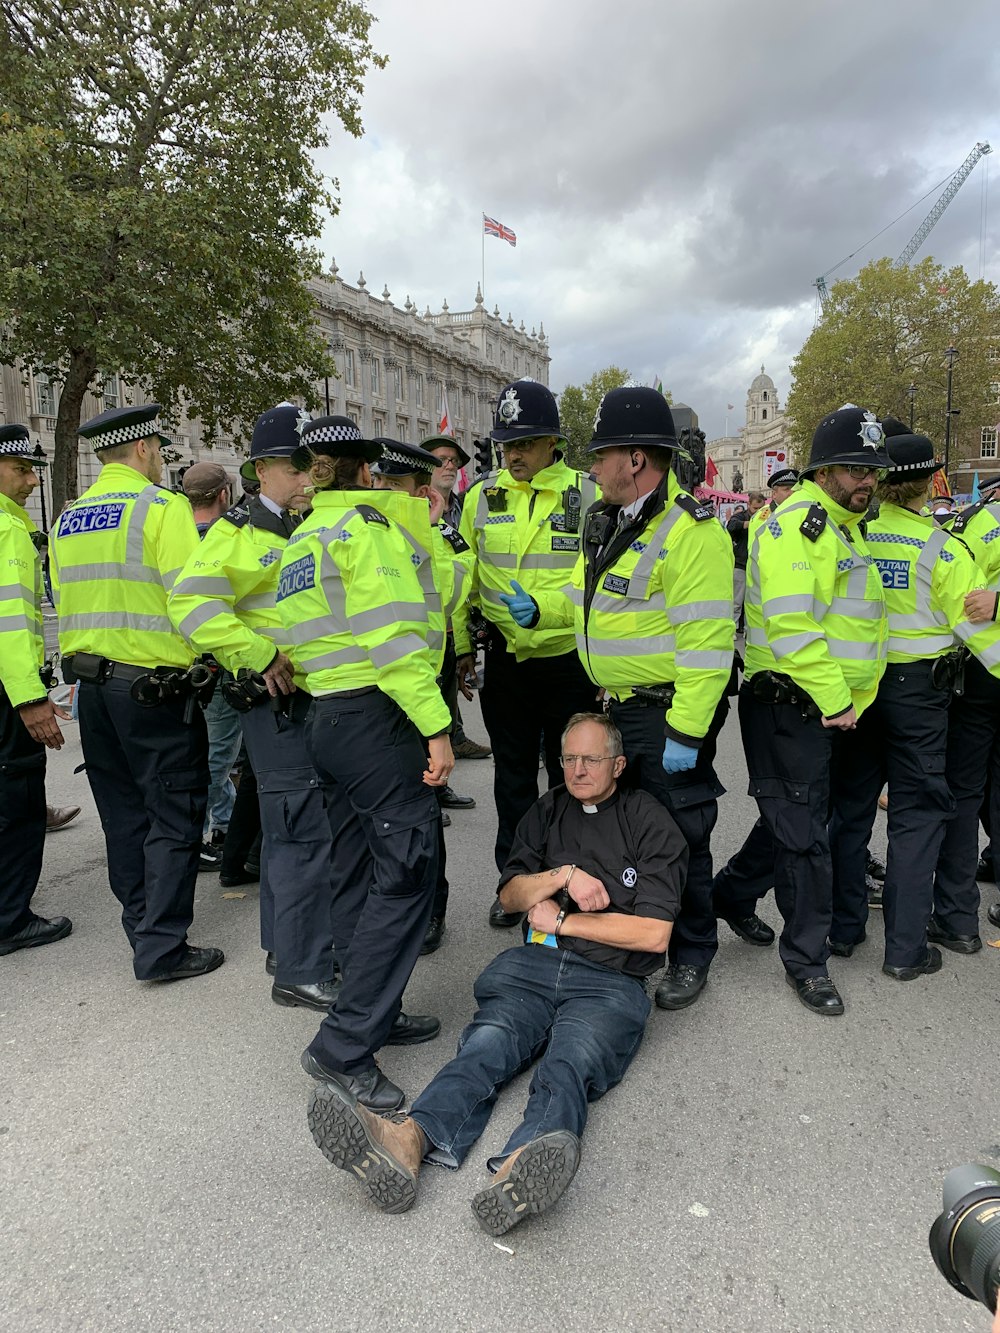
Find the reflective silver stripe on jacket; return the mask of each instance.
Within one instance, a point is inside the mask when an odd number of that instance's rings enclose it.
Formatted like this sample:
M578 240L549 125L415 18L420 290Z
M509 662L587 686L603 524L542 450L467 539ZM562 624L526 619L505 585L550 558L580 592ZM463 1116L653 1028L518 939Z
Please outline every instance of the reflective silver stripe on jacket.
M168 617L130 612L102 612L98 613L80 613L60 617L59 628L61 633L73 630L104 629L165 633L176 637L177 632Z
M367 654L359 647L353 646L342 649L329 651L309 658L298 659L297 663L305 673L311 673L323 670L332 670L341 666L362 664L368 661Z
M232 586L227 578L216 575L191 575L181 581L176 583L172 590L174 596L182 596L186 595L208 597L224 597L232 593Z
M59 582L64 585L95 580L113 579L147 583L160 583L159 572L145 565L135 568L123 562L98 562L73 566L59 573Z
M420 635L413 633L408 633L382 644L372 647L369 654L370 660L377 669L382 669L415 652L425 649L427 645L424 639Z
M351 632L357 636L377 629L388 628L402 621L423 621L425 614L425 605L421 602L391 602L365 611L350 615L348 619Z

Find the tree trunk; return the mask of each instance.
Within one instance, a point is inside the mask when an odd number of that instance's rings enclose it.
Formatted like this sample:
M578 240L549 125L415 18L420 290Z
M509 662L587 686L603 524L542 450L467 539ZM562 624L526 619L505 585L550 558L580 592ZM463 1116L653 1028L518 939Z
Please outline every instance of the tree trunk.
M69 369L61 391L56 423L54 456L52 468L53 522L68 501L76 498L79 492L78 447L78 434L84 397L96 370L96 357L91 349L76 349L70 354Z

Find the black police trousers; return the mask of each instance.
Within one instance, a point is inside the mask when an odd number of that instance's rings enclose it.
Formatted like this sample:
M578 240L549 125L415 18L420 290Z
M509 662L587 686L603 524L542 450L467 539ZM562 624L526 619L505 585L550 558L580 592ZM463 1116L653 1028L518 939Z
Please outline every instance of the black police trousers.
M325 1019L308 1050L323 1064L334 1071L352 1074L368 1069L400 1011L402 995L422 946L429 922L437 877L441 814L434 790L421 781L427 762L426 743L407 716L389 696L376 689L357 697L331 696L315 699L307 730L309 752L323 787L334 837L333 940L343 976L336 1005Z
M991 839L1000 835L1000 825L994 823L1000 789L1000 683L974 658L968 659L965 669L965 693L953 698L949 708L947 752L945 776L955 802L955 813L947 825L937 861L933 899L934 913L947 934L978 935L980 895L976 879L979 846L978 829L979 813L988 777L991 783Z
M769 703L755 698L749 680L740 689L738 708L749 777L749 794L755 798L761 815L740 851L714 881L713 907L718 916L739 919L753 914L758 900L773 883L784 926L779 941L779 954L788 973L797 980L826 975L833 888L828 829L830 802L833 737L818 717L804 718L799 707L790 703Z
M934 870L947 824L956 808L945 777L950 690L936 688L931 679L932 661L888 665L875 700L862 714L854 731L840 733L834 743L834 794L830 825L830 841L834 883L830 940L851 945L863 939L868 913L866 874L868 847L880 792L889 780L888 853L883 894L886 964L895 967L916 967L926 958L928 922L931 914Z
M150 980L178 965L185 953L187 931L191 923L209 781L207 733L203 713L196 707L191 722L184 722L185 699L172 698L154 707L142 707L131 698L128 683L113 678L104 684L79 683L79 723L87 774L105 833L110 887L122 906L122 923L134 954L135 977Z
M260 899L262 947L275 953L275 981L280 984L297 985L327 981L333 976L331 909L333 840L323 790L309 753L307 743L307 718L312 702L311 696L297 689L277 712L267 700L240 716L249 759L256 777L262 833Z
M621 733L627 763L620 785L638 787L653 796L670 812L689 847L688 873L682 891L680 909L671 933L667 957L671 963L709 967L718 947L717 921L712 905L712 860L710 840L718 815L718 797L725 792L714 770L717 738L730 708L725 694L720 700L700 749L694 770L669 775L661 765L665 740L663 705L647 705L634 699L609 704L609 714Z
M502 871L510 854L517 825L538 798L539 755L544 735L545 764L549 788L563 783L560 757L562 732L573 713L596 710L597 689L586 674L576 652L545 658L530 658L518 663L498 630L492 627L491 643L485 654L484 683L481 694L482 711L494 757L494 792L498 821L495 854L497 868Z
M46 823L45 769L45 747L33 739L4 692L0 688L0 843L3 849L4 866L0 881L0 939L15 934L28 925L33 915L29 906L41 873Z

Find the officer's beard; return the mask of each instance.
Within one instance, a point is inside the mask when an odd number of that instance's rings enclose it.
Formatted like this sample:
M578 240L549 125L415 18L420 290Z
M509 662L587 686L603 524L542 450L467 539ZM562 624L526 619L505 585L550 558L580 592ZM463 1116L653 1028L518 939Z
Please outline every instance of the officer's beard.
M834 502L849 512L861 514L866 512L871 502L875 487L873 483L865 482L854 488L845 487L831 470L826 473L824 489Z

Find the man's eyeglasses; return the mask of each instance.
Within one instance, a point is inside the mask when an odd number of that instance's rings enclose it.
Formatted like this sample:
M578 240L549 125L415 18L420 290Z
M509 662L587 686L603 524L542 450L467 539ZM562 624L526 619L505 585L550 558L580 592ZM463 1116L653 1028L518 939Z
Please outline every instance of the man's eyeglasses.
M575 768L578 762L582 763L586 770L593 771L602 764L610 761L617 756L568 755L561 755L561 765L566 768Z
M862 465L842 465L841 468L850 478L857 480L861 480L873 475L877 481L881 482L888 474L888 470L883 468L870 467Z

